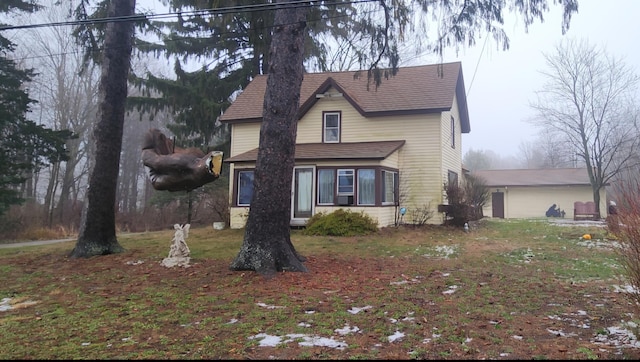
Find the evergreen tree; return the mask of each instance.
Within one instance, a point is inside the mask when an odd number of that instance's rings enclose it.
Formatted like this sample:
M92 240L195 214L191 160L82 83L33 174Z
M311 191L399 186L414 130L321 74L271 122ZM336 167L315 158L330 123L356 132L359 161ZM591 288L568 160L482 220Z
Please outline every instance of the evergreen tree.
M175 68L176 80L157 77L150 73L137 80L138 86L147 88L147 97L151 89L161 94L154 99L140 97L130 98L130 104L148 112L165 108L171 109L175 114L175 124L168 127L176 135L181 146L212 146L224 152L229 142L228 130L216 120L229 105L229 101L235 92L243 89L255 75L268 73L267 67L270 57L269 48L272 38L274 4L266 0L211 0L205 1L173 0L169 2L171 11L178 13L177 21L153 21L144 29L162 39L161 45L137 39L137 47L140 51L177 58ZM304 60L315 63L320 70L326 70L326 48L316 35L320 32L329 32L337 38L348 34L345 18L352 17L355 11L350 1L327 1L332 6L313 6L309 3L301 5L308 8L314 18L323 20L306 27ZM192 73L183 70L180 59L205 59L208 63Z
M70 131L66 130L56 131L45 127L27 119L27 112L35 101L29 98L26 86L35 74L30 69L22 70L18 68L14 60L9 57L15 48L15 44L0 34L0 170L0 216L4 214L11 205L23 202L18 186L25 182L28 175L39 170L49 163L61 162L67 159L65 143L72 135ZM22 11L31 12L38 10L38 6L33 3L19 0L11 0L0 3L0 12Z

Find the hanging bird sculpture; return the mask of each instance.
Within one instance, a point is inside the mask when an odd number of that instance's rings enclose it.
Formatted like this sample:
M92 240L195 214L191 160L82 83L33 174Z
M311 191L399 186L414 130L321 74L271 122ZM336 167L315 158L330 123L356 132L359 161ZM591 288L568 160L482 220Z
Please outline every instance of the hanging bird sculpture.
M153 187L157 190L180 191L191 191L219 178L221 169L223 152L219 151L213 151L206 154L198 148L186 148L175 147L173 141L169 139L158 129L152 128L145 135L142 150L142 157L143 163L149 170L149 176Z

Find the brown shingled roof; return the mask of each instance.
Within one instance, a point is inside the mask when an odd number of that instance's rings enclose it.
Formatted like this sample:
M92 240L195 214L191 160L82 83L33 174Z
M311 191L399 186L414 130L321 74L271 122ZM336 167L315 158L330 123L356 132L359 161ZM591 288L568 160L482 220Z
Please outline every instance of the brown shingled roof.
M405 144L405 140L398 140L394 141L366 142L344 143L322 143L296 144L295 160L335 160L339 159L346 160L366 159L373 160L383 160ZM256 161L258 152L258 148L256 148L224 160L224 162L249 162Z
M305 73L301 89L300 118L319 100L314 95L324 92L331 87L337 88L352 105L364 116L368 117L401 114L431 113L451 110L453 98L457 93L461 114L462 133L468 133L470 129L461 62L448 63L399 68L396 75L383 80L381 85L376 89L374 84L370 83L368 90L366 71L357 72L353 71L316 73ZM220 118L221 122L261 121L267 76L261 75L255 78L236 99Z
M492 187L515 186L549 186L572 185L589 185L590 183L586 168L559 168L555 169L514 169L492 170L477 170L470 173L474 176L478 176L484 179L487 186Z

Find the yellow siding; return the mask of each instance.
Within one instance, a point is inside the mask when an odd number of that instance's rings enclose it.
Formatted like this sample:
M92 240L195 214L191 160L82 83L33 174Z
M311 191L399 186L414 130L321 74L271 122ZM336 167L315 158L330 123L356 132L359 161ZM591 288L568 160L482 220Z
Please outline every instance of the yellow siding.
M243 153L256 148L259 146L260 123L238 123L231 126L231 140L230 157Z
M243 228L245 226L249 210L249 207L230 207L230 228L235 229Z
M591 186L558 186L536 187L522 187L492 188L491 192L498 190L504 193L504 210L505 218L526 218L545 217L545 213L550 206L555 203L557 207L565 211L565 218L572 219L574 215L573 212L573 205L575 201L583 201L581 202L593 201ZM601 194L600 211L603 218L607 216L606 197L605 191L601 189ZM490 197L488 205L483 208L484 217L492 217L492 206Z
M409 195L405 200L401 200L402 205L408 209L425 207L429 205L434 211L442 200L441 143L440 123L442 118L440 114L365 118L344 99L322 99L303 117L298 125L298 143L322 142L322 111L342 111L341 142L354 142L396 140L405 140L406 142L399 152L390 157L380 164L387 166L395 167L399 164L400 174L400 187L408 191ZM433 218L430 222L439 223L441 219Z
M461 135L461 126L458 108L457 100L454 96L454 102L451 111L442 113L442 131L441 135L442 145L442 173L443 183L448 180L448 171L450 170L457 173L460 181L462 178L462 166ZM454 116L455 130L455 147L451 148L451 117Z

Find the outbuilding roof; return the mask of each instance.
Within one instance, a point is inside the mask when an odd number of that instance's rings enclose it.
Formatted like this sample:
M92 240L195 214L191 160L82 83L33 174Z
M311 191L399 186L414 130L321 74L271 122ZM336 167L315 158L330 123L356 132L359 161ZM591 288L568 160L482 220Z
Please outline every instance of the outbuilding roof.
M470 175L482 177L488 187L521 186L550 186L573 185L591 185L586 168L554 168L552 169L512 169L490 170L480 170L472 171Z

